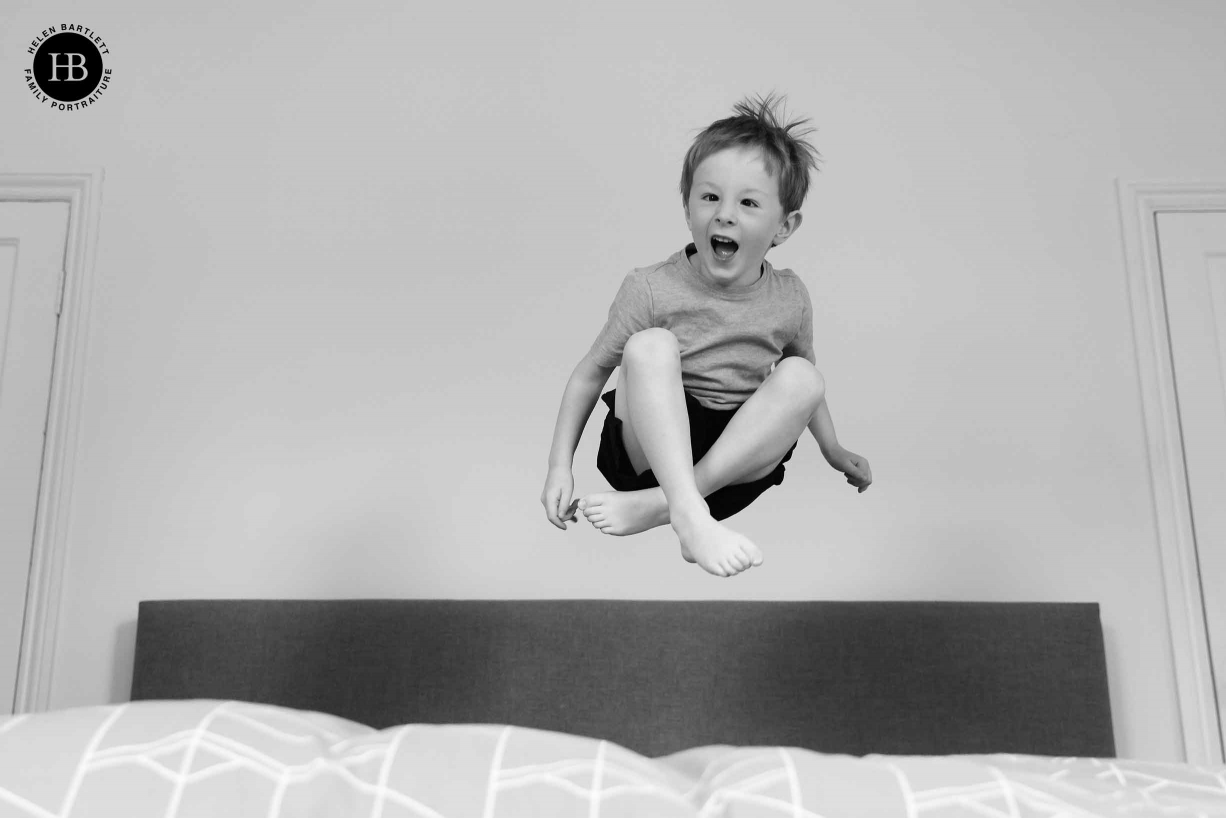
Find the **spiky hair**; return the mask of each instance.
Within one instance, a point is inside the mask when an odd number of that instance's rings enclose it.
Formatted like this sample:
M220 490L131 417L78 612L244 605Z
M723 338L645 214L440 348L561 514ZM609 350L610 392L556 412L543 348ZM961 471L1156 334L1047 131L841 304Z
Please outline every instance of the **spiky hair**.
M801 130L811 120L803 119L786 122L783 109L786 98L772 92L765 97L756 94L733 105L733 116L713 122L697 136L687 152L683 165L680 188L683 204L687 205L696 169L709 156L727 148L747 146L759 148L767 171L778 180L779 196L785 214L799 210L808 192L811 171L817 170L820 157L817 151L804 137L813 132L812 128Z

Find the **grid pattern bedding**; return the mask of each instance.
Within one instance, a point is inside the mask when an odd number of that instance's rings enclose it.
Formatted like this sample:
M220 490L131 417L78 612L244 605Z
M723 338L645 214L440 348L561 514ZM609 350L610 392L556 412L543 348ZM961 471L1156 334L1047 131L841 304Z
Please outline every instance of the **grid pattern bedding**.
M509 725L403 725L378 730L325 714L234 701L180 700L81 708L0 719L0 818L115 818L188 818L193 815L238 818L304 818L322 816L393 818L632 818L774 818L778 816L908 818L1098 816L1226 816L1226 769L1117 760L994 754L937 757L874 755L861 758L782 746L703 746L651 759L607 741Z

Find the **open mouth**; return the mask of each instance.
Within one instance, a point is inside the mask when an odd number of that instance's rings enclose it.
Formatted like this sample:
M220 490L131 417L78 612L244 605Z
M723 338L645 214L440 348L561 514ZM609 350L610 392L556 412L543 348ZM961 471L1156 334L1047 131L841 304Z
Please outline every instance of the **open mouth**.
M730 260L735 254L739 246L735 241L721 236L712 236L710 241L714 255L718 260L722 262Z

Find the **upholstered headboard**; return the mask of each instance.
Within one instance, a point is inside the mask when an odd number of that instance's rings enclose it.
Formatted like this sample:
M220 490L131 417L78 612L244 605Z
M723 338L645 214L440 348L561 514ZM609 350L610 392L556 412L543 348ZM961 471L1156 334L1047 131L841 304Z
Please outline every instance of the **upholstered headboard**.
M1109 757L1115 754L1099 609L1096 603L515 600L184 600L140 603L132 699L233 698L331 713L379 728L412 722L512 724L602 738L651 756L705 744L784 745L841 753L941 754L1002 752Z

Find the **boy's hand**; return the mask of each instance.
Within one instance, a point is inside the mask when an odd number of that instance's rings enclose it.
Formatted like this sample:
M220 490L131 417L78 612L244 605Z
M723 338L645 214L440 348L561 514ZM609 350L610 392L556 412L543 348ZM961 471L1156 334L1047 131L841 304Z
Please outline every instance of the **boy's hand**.
M827 458L831 466L846 475L848 483L857 487L858 493L862 493L872 484L872 474L867 460L863 457L845 449L840 448Z
M541 495L541 501L545 509L546 516L554 526L566 530L565 521L577 522L577 500L572 502L571 497L573 490L573 477L571 469L563 466L549 468L545 486Z

